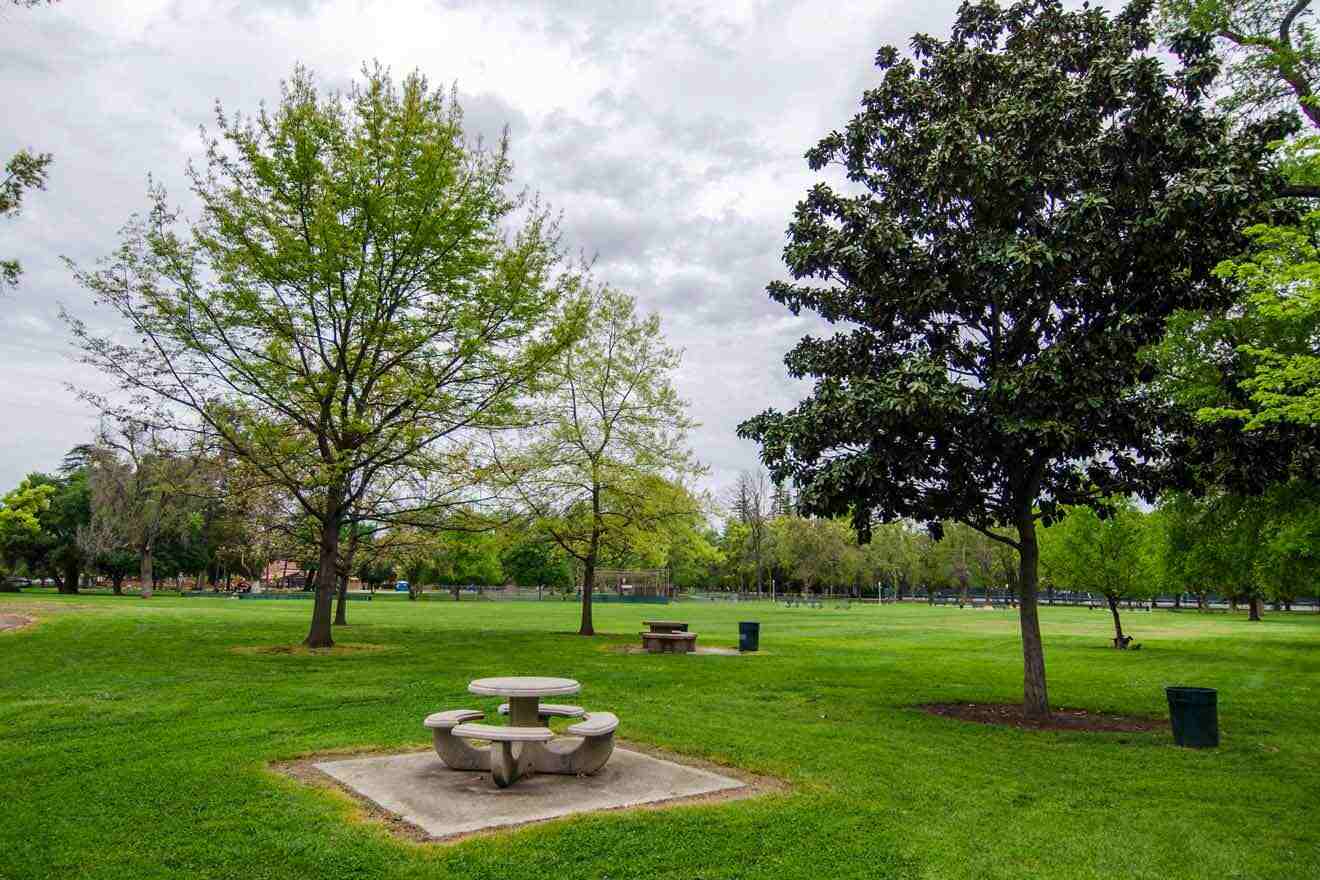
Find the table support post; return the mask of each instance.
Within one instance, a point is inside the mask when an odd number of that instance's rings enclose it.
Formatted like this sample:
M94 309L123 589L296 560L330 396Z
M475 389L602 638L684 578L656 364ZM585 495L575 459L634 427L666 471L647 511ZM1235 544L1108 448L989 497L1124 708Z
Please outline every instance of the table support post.
M508 697L509 711L509 726L520 727L536 727L541 725L538 715L539 697Z

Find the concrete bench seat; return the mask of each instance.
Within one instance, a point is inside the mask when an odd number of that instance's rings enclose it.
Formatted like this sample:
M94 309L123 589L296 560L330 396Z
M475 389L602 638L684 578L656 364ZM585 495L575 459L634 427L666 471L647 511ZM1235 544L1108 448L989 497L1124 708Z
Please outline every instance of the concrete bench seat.
M434 713L424 718L424 726L432 731L433 746L436 753L447 766L456 770L488 770L490 766L490 749L486 747L476 748L454 733L455 727L484 718L484 711L473 709L457 709Z
M588 737L595 737L611 734L617 729L619 722L617 716L609 712L594 712L587 715L584 720L567 728L566 733L570 735Z
M459 724L484 718L484 711L472 709L458 709L434 713L426 717L424 721L424 727L435 730L448 730Z
M582 707L564 704L557 704L543 703L538 706L538 717L543 721L551 717L580 718L586 714ZM497 709L499 715L509 715L509 703L503 703Z
M516 727L504 725L493 725L477 723L462 723L453 728L453 735L464 738L485 740L495 742L547 742L555 736L549 728L539 727Z
M585 719L565 729L567 736L561 737L541 747L535 761L536 771L581 776L594 774L607 763L614 749L615 733L619 723L617 716L609 712L589 712Z
M698 634L687 632L640 632L644 649L651 653L688 653L694 649Z

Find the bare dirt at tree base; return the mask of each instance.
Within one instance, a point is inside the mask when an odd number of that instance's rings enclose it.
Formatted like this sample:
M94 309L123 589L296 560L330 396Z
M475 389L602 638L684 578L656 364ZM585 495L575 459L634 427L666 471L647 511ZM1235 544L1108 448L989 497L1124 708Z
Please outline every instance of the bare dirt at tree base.
M1021 704L989 703L985 704L957 703L932 703L919 706L922 711L938 716L984 724L1015 727L1021 729L1091 732L1149 732L1168 728L1168 720L1094 712L1089 710L1062 708L1054 711L1047 719L1028 719L1023 716Z
M30 625L34 622L33 619L22 615L12 614L0 614L0 631L16 630Z

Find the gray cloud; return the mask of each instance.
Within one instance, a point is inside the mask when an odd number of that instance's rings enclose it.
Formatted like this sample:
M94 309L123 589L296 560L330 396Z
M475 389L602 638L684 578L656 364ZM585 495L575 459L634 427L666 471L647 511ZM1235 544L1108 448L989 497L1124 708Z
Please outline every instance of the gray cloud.
M661 314L668 339L686 352L677 382L702 427L693 436L694 449L712 468L709 485L720 485L756 462L756 448L734 436L737 423L769 406L790 407L805 390L784 373L782 355L805 333L822 329L811 317L794 318L764 295L767 282L782 275L780 255L791 210L813 180L800 156L822 135L846 122L875 73L869 64L879 44L905 45L913 31L946 32L954 0L922 5L849 1L823 7L807 0L645 3L602 0L270 0L143 0L129 4L71 4L10 12L0 20L0 156L24 145L56 154L48 191L31 195L20 219L0 222L0 254L20 256L28 270L19 291L0 302L0 410L8 416L0 442L0 491L30 470L55 468L65 449L88 438L96 421L65 385L101 387L102 380L71 359L68 336L57 318L59 304L92 321L107 320L72 283L60 255L88 264L115 248L118 228L144 205L146 176L154 175L185 205L184 163L202 152L197 127L210 122L215 101L245 113L277 98L279 83L301 61L332 87L347 85L365 60L379 59L399 74L418 67L437 84L457 83L469 134L493 143L508 126L517 178L563 212L565 245L596 257L599 277L636 295L642 308Z

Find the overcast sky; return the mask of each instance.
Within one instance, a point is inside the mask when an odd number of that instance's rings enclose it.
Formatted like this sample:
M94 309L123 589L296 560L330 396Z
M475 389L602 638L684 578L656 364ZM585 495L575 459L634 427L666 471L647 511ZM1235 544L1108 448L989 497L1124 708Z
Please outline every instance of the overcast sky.
M55 153L48 190L29 194L21 218L0 221L0 257L20 257L26 271L19 290L0 302L0 493L30 471L54 469L67 449L90 438L96 418L65 386L101 384L74 360L58 307L95 321L89 295L73 283L61 255L88 265L112 250L127 216L144 208L147 175L154 175L184 202L182 170L200 151L199 125L208 123L217 100L228 110L250 111L276 98L279 82L301 61L331 87L346 84L367 60L378 59L401 74L417 67L435 82L457 85L470 131L495 136L508 125L518 179L563 212L566 245L597 257L598 274L661 315L667 338L686 352L677 384L701 426L692 437L694 450L711 468L708 486L719 489L756 461L757 447L734 436L737 423L769 406L788 407L803 394L785 374L782 356L813 325L767 299L764 286L782 273L780 255L791 210L813 180L801 154L822 136L848 120L874 76L873 54L883 43L904 46L916 30L946 34L956 5L948 0L925 2L625 2L621 0L120 0L68 0L52 8L0 10L0 162L22 146Z

